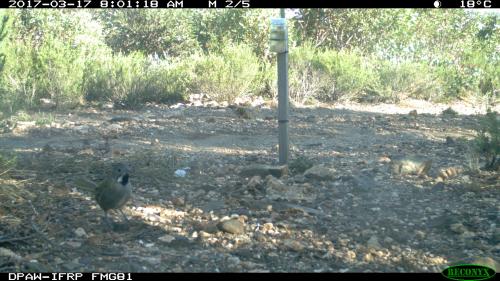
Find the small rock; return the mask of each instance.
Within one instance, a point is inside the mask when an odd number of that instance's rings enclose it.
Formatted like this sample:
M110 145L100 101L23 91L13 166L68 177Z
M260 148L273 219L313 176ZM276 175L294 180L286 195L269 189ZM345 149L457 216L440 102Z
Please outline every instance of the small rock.
M373 249L377 249L381 248L381 246L379 242L377 237L375 236L371 236L369 240L367 242L367 247Z
M168 243L169 243L175 240L175 237L170 235L165 235L160 237L157 239L163 242Z
M177 197L173 199L172 203L177 206L184 206L185 204L185 198L183 197Z
M415 233L416 238L419 239L424 239L426 236L425 232L419 230L418 229Z
M450 227L451 231L455 232L453 233L461 234L465 233L467 230L467 229L463 224L459 223L453 223L455 224L451 224Z
M347 257L350 261L351 259L351 261L356 259L356 253L354 251L350 250L348 250L346 254Z
M10 259L14 261L21 261L22 259L22 257L11 250L6 248L0 247L0 257L6 258Z
M83 228L80 227L78 228L73 232L75 233L77 237L88 237L87 233L86 232Z
M111 131L121 131L123 128L124 127L118 124L112 124L108 126L107 129Z
M207 233L213 234L218 232L219 230L218 226L217 228L217 223L213 222L209 223L208 223L204 225L203 224L202 230Z
M102 108L105 109L112 109L114 108L114 104L112 103L106 103L102 105Z
M208 239L206 238L212 237L212 234L204 231L200 231L198 234L200 238L204 239Z
M161 263L161 257L142 257L141 260L146 262L152 265L157 265Z
M476 236L476 233L471 231L468 231L468 230L460 234L461 237L467 239L472 238Z
M57 105L53 100L44 98L41 98L40 101L40 107L43 109L55 109Z
M262 185L262 179L261 177L257 175L258 176L253 176L249 181L247 185L251 188L255 188L261 185Z
M73 248L80 248L82 244L81 242L73 241L69 241L65 242L65 244Z
M24 131L28 130L28 129L36 126L36 122L34 121L17 121L16 124L15 128L12 130L16 133L20 133Z
M113 123L125 122L136 121L140 121L137 118L129 116L115 116L108 120L108 122Z
M284 242L284 246L288 249L292 250L296 252L300 252L304 250L305 246L300 242L295 240L290 239L286 239Z
M249 177L256 176L265 177L269 175L279 178L283 176L288 174L288 168L286 165L278 166L274 166L258 164L255 164L244 168L240 173L241 176L245 177Z
M210 101L205 102L205 106L208 107L218 107L221 105L217 102L212 100Z
M264 233L266 233L270 231L274 231L275 228L273 224L271 223L264 223L261 227L261 231Z
M267 186L267 191L269 192L271 191L286 192L288 188L287 187L283 182L276 178L272 176L268 176L267 178L266 176Z
M259 242L266 242L266 240L267 240L265 235L260 232L256 232L254 235L255 240L257 240Z
M76 131L76 132L81 134L85 134L89 133L90 127L87 125L79 125L81 126L77 126L72 129Z
M382 156L380 157L379 157L377 161L380 163L390 163L391 161L392 160L388 157L386 156Z
M351 269L347 268L343 268L338 270L340 271L338 272L343 273L347 272Z
M427 174L432 164L432 160L423 157L417 156L407 156L403 157L397 157L392 160L392 169L395 174L405 175L409 174L413 174L420 175Z
M371 253L367 253L367 255L366 253L363 259L365 262L372 262L373 260L373 255Z
M76 154L81 155L86 155L93 156L95 154L93 149L91 148L86 148L81 150Z
M225 221L218 224L218 228L223 231L233 234L242 234L245 232L245 228L244 224L237 219L231 219L226 221Z
M313 123L317 121L317 119L315 115L310 115L306 117L305 120L306 122Z
M73 261L69 261L64 263L61 267L63 270L64 271L69 272L82 271L81 268L82 265L76 261L74 259Z
M253 107L256 107L264 105L265 103L264 99L260 96L257 97L252 101L250 105Z
M307 178L321 180L331 180L335 179L336 175L335 174L335 169L327 167L323 164L319 164L321 165L316 165L312 167L304 172L304 176Z
M386 237L384 240L384 242L388 244L392 244L394 241L394 239L390 237Z

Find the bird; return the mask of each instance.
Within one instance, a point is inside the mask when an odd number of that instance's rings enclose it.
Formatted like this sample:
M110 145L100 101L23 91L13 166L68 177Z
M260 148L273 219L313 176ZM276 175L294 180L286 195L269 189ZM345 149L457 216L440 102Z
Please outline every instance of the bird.
M118 210L122 215L125 221L128 223L128 217L123 213L122 208L128 201L131 197L132 193L132 187L129 180L129 173L130 169L129 166L123 163L113 163L111 174L106 177L103 181L97 184L86 179L78 179L75 183L78 187L82 187L85 189L91 189L94 193L94 197L99 206L104 212L104 219L107 224L110 225L108 215L108 211L113 210Z

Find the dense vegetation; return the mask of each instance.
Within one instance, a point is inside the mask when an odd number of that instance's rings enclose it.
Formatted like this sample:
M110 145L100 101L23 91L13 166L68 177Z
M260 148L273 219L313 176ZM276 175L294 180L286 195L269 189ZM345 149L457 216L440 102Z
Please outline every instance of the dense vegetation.
M269 18L278 15L277 10L92 10L86 11L64 10L0 10L0 92L0 110L8 115L18 110L37 107L42 99L50 99L58 107L70 107L90 102L117 102L131 106L152 102L173 102L185 99L191 93L206 93L218 100L232 101L239 95L275 96L276 58L268 49ZM438 101L468 98L487 103L495 102L500 83L499 13L478 14L460 10L392 10L304 9L288 12L295 14L290 20L290 96L296 102L307 102L312 100L331 101L346 99L362 101L396 101L407 96Z

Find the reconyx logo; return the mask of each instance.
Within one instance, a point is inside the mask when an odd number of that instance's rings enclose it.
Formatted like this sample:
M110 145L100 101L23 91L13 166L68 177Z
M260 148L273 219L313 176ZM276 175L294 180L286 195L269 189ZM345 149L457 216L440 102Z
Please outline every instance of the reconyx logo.
M494 278L496 272L492 269L488 267L480 265L472 264L462 264L460 265L452 266L445 269L442 273L446 278L453 280L457 280L462 281L462 280L473 281L486 280Z

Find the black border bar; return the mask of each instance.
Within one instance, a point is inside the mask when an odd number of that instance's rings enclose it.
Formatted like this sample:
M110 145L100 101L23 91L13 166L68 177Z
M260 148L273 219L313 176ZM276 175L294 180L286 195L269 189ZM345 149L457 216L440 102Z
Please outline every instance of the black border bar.
M476 8L488 9L499 8L498 0L0 0L1 5L0 8L430 8L434 9L439 8L457 8L478 9Z
M416 280L435 281L450 281L439 273L263 273L217 273L219 274L210 273L218 280L235 280L235 278L240 281L249 280L257 280L261 281L267 278L274 280L277 278L284 278L287 280L300 280L302 281L311 279L320 281L325 280L332 280L332 278L339 278L336 280L372 280L379 279L391 281L392 280L406 280L411 281ZM207 273L87 273L29 273L12 272L10 273L0 273L1 280L18 281L41 280L36 277L42 276L42 281L116 281L121 280L125 281L168 280L190 279L197 280L207 278L207 276L201 276Z

